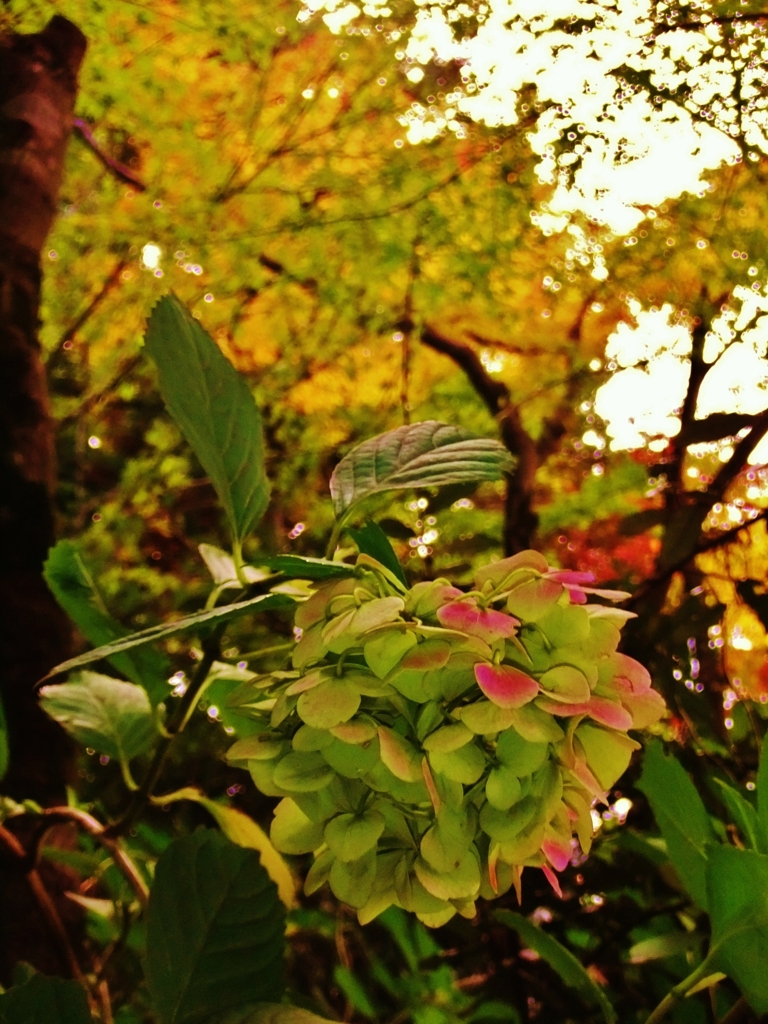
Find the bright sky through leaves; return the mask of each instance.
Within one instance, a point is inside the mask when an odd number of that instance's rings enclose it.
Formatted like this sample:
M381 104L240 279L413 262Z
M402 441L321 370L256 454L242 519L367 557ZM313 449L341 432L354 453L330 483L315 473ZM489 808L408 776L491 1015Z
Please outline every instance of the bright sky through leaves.
M458 114L493 127L526 125L540 181L553 187L549 199L530 215L546 235L568 229L573 247L591 260L593 277L600 282L610 273L602 257L587 244L580 217L619 235L630 235L659 205L686 192L704 195L707 173L766 149L765 40L760 25L727 17L715 25L705 3L685 8L642 0L547 0L493 0L488 4L419 4L409 38L403 37L403 73L413 83L423 77L419 67L435 59L461 64L462 87L447 95L440 108L415 103L401 120L410 144L424 143L448 131L463 131ZM594 410L604 419L613 450L652 446L661 451L667 437L676 435L689 373L690 335L669 304L647 310L631 298L628 310L636 325L621 324L609 339L606 355L617 371L598 392ZM717 368L703 383L696 412L700 419L714 412L758 412L766 406L768 317L757 315L768 307L768 298L754 289L735 289L742 311L727 310L714 322L704 357ZM333 32L341 32L361 15L383 20L392 12L380 2L359 6L332 0L309 0L300 18L325 10L324 20ZM768 445L754 453L753 461L764 461ZM461 28L475 17L475 32ZM741 108L733 95L739 84Z

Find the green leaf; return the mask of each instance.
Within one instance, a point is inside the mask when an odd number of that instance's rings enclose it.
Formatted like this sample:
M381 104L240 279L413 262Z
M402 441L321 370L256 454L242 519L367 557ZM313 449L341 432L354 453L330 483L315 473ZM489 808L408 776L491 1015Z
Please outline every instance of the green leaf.
M434 771L443 774L453 781L472 786L481 776L487 763L484 753L474 744L468 744L448 753L433 752L429 754L429 762Z
M259 1003L247 1008L226 1013L222 1016L218 1015L208 1020L205 1024L328 1024L327 1018L321 1018L310 1012L301 1008L283 1004Z
M239 544L264 514L269 501L269 487L264 468L264 442L260 415L248 385L201 326L175 296L165 296L154 308L148 322L144 348L157 366L160 391L168 408L213 484L225 509L235 543Z
M720 794L731 818L747 846L752 849L760 849L758 820L756 811L752 804L737 790L720 779L714 779L720 789Z
M369 520L361 529L355 529L349 528L347 531L355 542L360 552L370 556L383 565L407 588L407 582L404 572L387 536L378 524Z
M154 1008L162 1024L201 1024L212 1016L257 1002L279 999L283 993L284 913L275 888L255 852L232 844L218 832L203 830L170 843L158 861L146 917L146 977Z
M305 724L317 729L328 729L347 721L357 712L361 702L361 697L354 685L343 678L332 677L323 681L316 686L302 693L298 698L297 711L299 716Z
M387 491L498 479L513 468L513 461L508 451L498 441L476 437L464 429L434 420L401 427L363 442L342 459L332 474L330 486L336 517L344 515L352 506L366 496Z
M541 742L531 742L522 737L515 729L508 729L501 733L497 742L496 755L501 764L519 777L529 774L538 769L546 760L549 748L547 743Z
M91 644L102 645L123 639L129 635L129 631L109 616L75 544L67 540L61 540L51 549L43 570L44 577L56 600ZM166 698L169 692L167 681L170 671L168 659L159 650L146 649L114 654L107 659L113 667L133 682L145 686L153 706Z
M762 744L756 781L757 799L757 810L761 853L768 853L768 732L766 732Z
M323 581L329 579L353 576L355 572L355 567L346 563L289 554L283 554L274 556L257 558L259 565L280 573L285 577Z
M706 875L712 931L709 959L735 981L757 1015L768 1013L768 909L768 856L758 853L724 845L710 846Z
M91 1024L92 1020L85 991L77 982L35 973L25 982L0 995L0 1024Z
M535 952L553 968L567 986L575 989L589 1005L598 1005L607 1024L613 1024L617 1019L615 1011L604 993L573 954L563 946L553 937L519 914L508 910L498 910L494 916L499 922L515 930L527 947Z
M385 828L385 819L378 811L371 809L360 814L344 813L333 818L325 827L324 836L329 847L336 857L345 862L356 860L375 847Z
M276 806L270 829L270 836L275 846L284 853L295 855L310 853L322 846L324 841L323 832L323 823L312 821L291 798L285 798Z
M650 741L647 746L642 773L638 786L648 799L658 825L667 844L668 854L681 882L698 906L707 909L706 865L707 861L707 845L717 840L703 803L688 775L673 756L665 754L660 741Z
M86 665L105 658L109 659L117 653L161 640L204 625L234 618L247 613L282 609L293 607L295 603L291 598L281 594L265 594L242 602L218 607L210 610L197 613L175 621L158 625L130 635L70 659L52 668L44 679Z
M43 687L40 692L40 702L47 713L58 722L80 743L112 758L125 762L149 750L159 735L156 719L152 711L147 693L141 686L91 672L83 672L75 682Z
M474 839L477 829L477 811L473 804L460 808L454 808L443 806L437 814L434 824L425 832L420 845L420 852L425 861L438 872L453 872L464 858Z
M357 909L365 905L371 895L376 873L376 852L372 849L358 859L346 862L336 857L331 867L329 878L330 886L336 898Z
M234 807L211 800L194 787L185 787L155 801L163 805L181 800L191 800L205 808L216 821L224 835L232 842L244 848L256 850L259 854L262 865L277 887L281 902L288 908L295 906L295 886L293 877L288 866L280 855L267 834L246 814Z
M481 881L480 868L476 852L470 848L452 867L449 873L434 869L423 857L416 858L415 872L418 879L430 895L442 900L463 899L474 899L479 890Z
M311 792L322 789L334 779L334 773L322 756L319 752L306 752L291 751L282 758L275 768L273 776L274 784L280 788L289 792Z

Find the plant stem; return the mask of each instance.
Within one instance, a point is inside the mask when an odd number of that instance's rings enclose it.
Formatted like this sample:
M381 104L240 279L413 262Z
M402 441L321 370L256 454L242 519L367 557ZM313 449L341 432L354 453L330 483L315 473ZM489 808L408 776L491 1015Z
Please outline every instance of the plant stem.
M171 744L176 735L182 731L204 685L212 665L219 653L220 642L228 623L219 622L214 628L210 636L203 646L203 657L198 664L187 688L166 728L167 735L160 739L147 772L124 815L105 830L108 837L113 838L125 833L134 823L148 804L165 762Z
M343 528L343 518L335 521L325 554L325 558L328 560L332 560Z
M74 978L87 989L87 984L59 914L35 866L24 870L26 880L50 932L60 957ZM22 868L27 862L26 851L13 833L0 826L0 842Z
M713 972L713 964L714 958L711 951L703 962L690 974L674 987L669 992L646 1020L646 1024L658 1024L677 1003L693 988L703 979Z
M141 906L145 908L148 902L149 890L138 869L131 858L116 840L107 835L105 827L96 819L87 813L76 808L62 807L47 808L43 813L45 818L58 820L75 822L89 834L110 854L115 865L121 872L133 890Z

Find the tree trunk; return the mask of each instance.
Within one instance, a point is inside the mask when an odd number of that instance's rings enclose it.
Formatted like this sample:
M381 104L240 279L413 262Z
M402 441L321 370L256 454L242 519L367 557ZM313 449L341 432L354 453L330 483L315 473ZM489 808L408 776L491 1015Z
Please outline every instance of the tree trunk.
M70 640L68 625L41 577L42 564L54 539L54 434L37 334L41 279L40 254L55 216L77 87L77 74L87 46L83 34L69 21L56 15L40 34L0 36L0 690L9 732L10 766L1 790L17 798L32 797L44 803L62 798L70 753L64 732L38 709L34 683L68 653Z

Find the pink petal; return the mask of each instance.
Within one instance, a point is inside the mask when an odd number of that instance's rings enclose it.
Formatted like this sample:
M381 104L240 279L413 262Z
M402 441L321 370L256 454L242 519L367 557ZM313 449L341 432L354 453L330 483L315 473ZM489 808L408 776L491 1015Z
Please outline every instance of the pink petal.
M587 603L587 599L586 594L582 588L574 586L570 586L566 584L566 588L568 591L571 604L575 604L582 605Z
M547 578L553 579L566 585L577 585L595 582L595 575L591 572L587 572L568 570L555 570L547 573Z
M475 677L482 691L491 702L502 708L519 708L533 699L539 693L539 685L533 678L512 666L477 663L474 668Z
M629 592L609 589L599 589L584 587L582 589L585 594L592 594L615 602L625 600L632 596Z
M615 729L625 731L633 727L633 716L620 704L602 697L592 696L586 707L588 715L597 722Z
M648 670L641 664L634 659L624 654L616 653L612 657L613 663L616 667L616 675L629 681L634 692L642 692L650 689L652 681Z
M571 860L572 851L570 842L566 843L562 839L554 838L546 838L543 842L541 847L542 851L555 869L560 872L566 868Z
M475 604L468 601L458 601L442 606L437 612L438 621L446 628L453 629L478 637L488 642L503 638L512 638L520 621L508 614L491 609L481 610Z
M551 869L546 865L542 866L542 870L557 896L562 899L563 897L558 878Z

